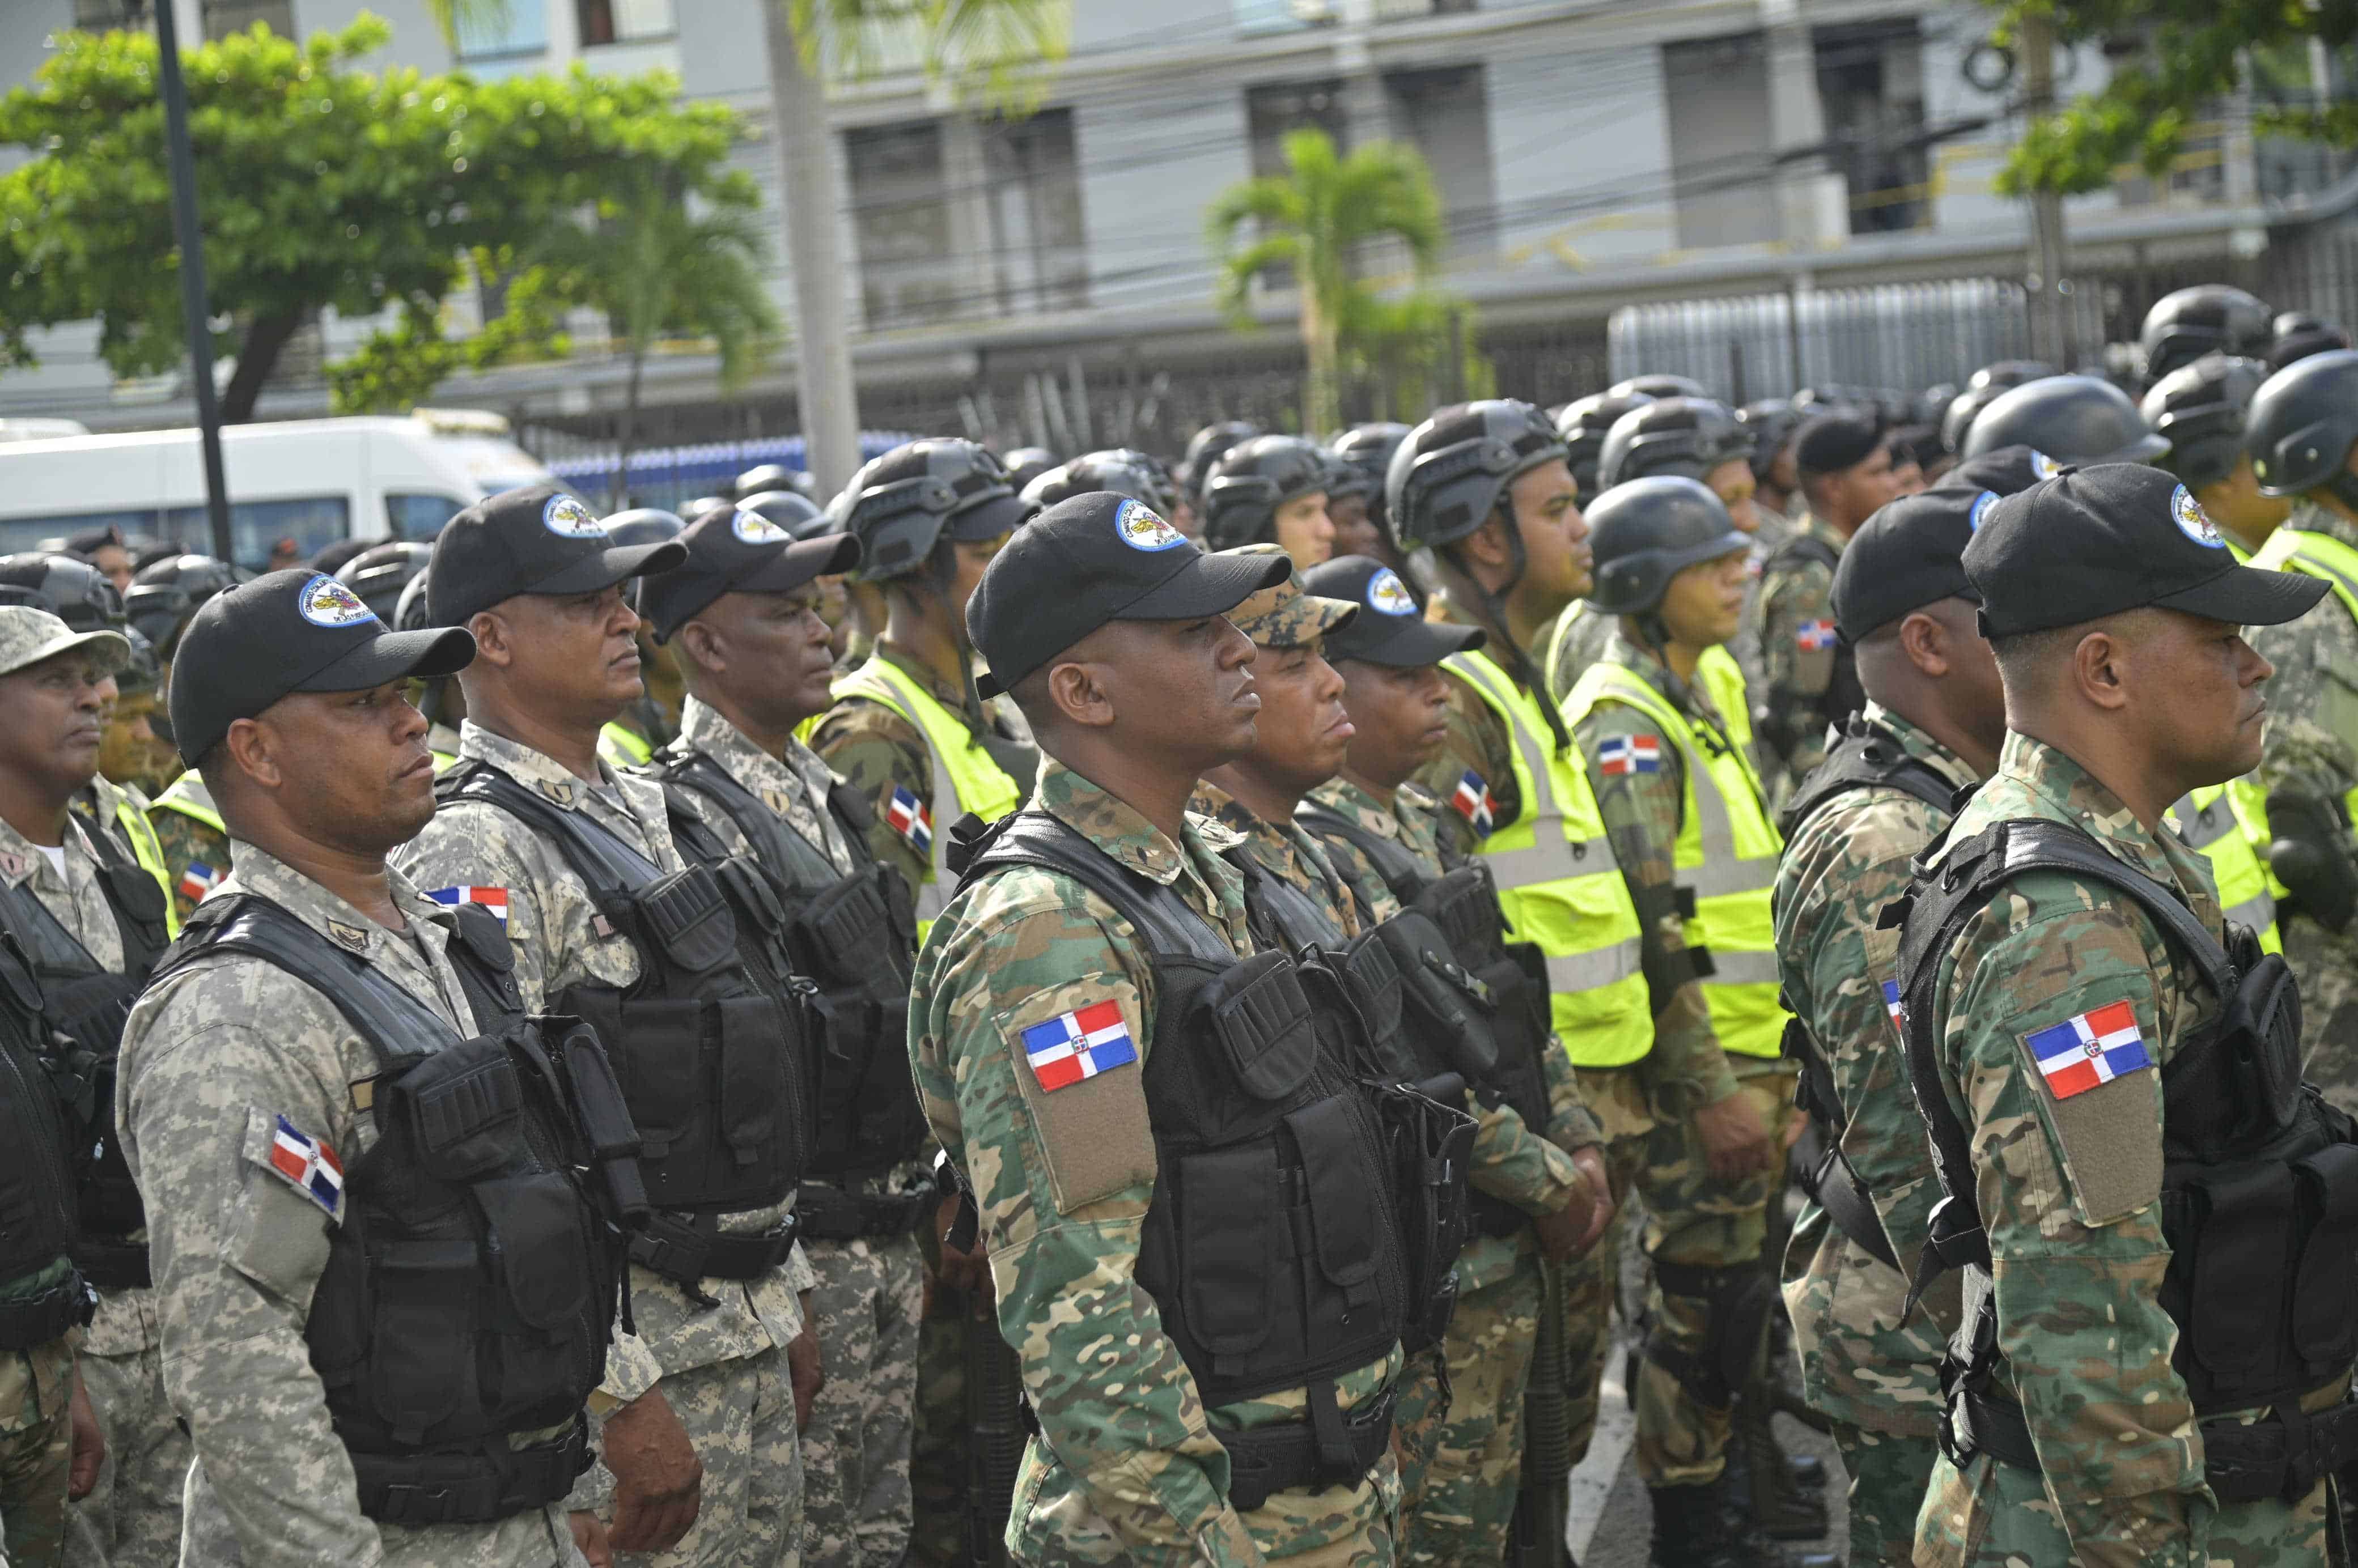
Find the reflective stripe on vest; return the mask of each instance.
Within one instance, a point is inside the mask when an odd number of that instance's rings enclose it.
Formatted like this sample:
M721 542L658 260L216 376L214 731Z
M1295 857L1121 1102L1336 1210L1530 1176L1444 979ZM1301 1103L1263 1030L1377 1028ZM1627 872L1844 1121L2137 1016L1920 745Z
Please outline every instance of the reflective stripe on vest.
M914 900L921 944L954 892L957 881L946 864L952 825L968 812L989 823L1010 813L1022 802L1022 789L976 741L963 716L954 713L883 659L874 658L832 685L831 696L838 703L852 697L874 701L896 712L917 728L925 742L933 772L930 807L932 813L931 863Z
M199 773L192 768L186 771L151 804L151 810L171 810L180 813L225 836L227 830Z
M1512 936L1541 949L1549 977L1552 1023L1574 1064L1588 1067L1614 1067L1641 1059L1651 1049L1653 1034L1649 992L1642 974L1639 925L1576 749L1556 753L1537 698L1521 691L1492 660L1476 652L1449 655L1443 664L1500 717L1509 735L1520 807L1517 819L1481 841Z
M597 748L600 756L611 766L619 770L644 764L652 758L654 749L644 739L618 721L611 721L602 727Z
M126 795L118 801L116 811L118 822L129 842L137 863L154 877L165 892L165 916L168 934L175 939L178 935L180 924L171 895L171 884L159 843L145 813Z
M1620 701L1646 715L1681 752L1685 777L1682 818L1673 858L1680 883L1693 892L1696 915L1686 925L1688 946L1707 948L1714 972L1700 980L1719 1043L1727 1052L1762 1058L1779 1056L1786 1012L1779 1002L1770 899L1782 842L1768 816L1758 781L1740 746L1724 746L1718 734L1676 710L1632 669L1605 662L1586 672L1565 705L1568 720L1578 725L1602 700Z
M2299 571L2326 580L2348 614L2358 621L2358 552L2332 536L2280 527L2249 563L2258 569ZM2267 824L2265 790L2249 775L2228 785L2235 809L2266 871L2266 849L2273 838ZM2345 805L2358 821L2358 787L2353 787L2345 795ZM2273 894L2281 899L2287 891L2269 871L2265 877ZM2358 736L2342 738L2358 745Z
M2258 935L2264 951L2282 951L2275 923L2275 903L2261 862L2245 835L2224 784L2200 788L2170 807L2168 818L2187 846L2207 858L2226 919L2250 926Z

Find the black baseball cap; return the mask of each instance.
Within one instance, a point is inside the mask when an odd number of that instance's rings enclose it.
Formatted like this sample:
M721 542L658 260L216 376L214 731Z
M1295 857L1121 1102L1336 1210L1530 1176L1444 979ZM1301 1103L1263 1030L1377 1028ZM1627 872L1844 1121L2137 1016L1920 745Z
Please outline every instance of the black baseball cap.
M435 624L463 627L472 615L519 594L556 596L596 592L631 579L671 570L685 558L686 547L675 539L637 546L614 546L594 514L572 493L553 486L535 486L503 492L467 508L450 519L436 540L427 570L427 609Z
M1952 467L1932 488L1977 494L1986 490L2002 497L2016 494L2063 471L2064 464L2027 444L1998 448L1961 460Z
M1174 621L1227 612L1255 592L1288 580L1292 565L1283 555L1207 555L1142 502L1113 492L1097 492L1069 498L1044 511L1017 531L984 570L966 611L969 637L990 667L976 682L983 697L1002 693L1101 626L1120 620Z
M1309 594L1358 604L1361 613L1324 637L1324 654L1331 662L1351 659L1394 667L1420 667L1438 664L1446 654L1483 647L1487 633L1480 628L1426 621L1413 594L1392 568L1368 557L1347 556L1333 558L1309 569L1303 579Z
M179 643L169 682L168 707L175 742L183 759L193 766L224 737L235 719L256 717L291 693L359 691L400 678L435 679L455 674L473 661L473 636L460 627L400 632L389 629L348 586L323 573L299 568L272 572L215 593L192 617Z
M1980 597L1963 571L1961 555L1981 520L2001 498L1995 491L1968 492L1936 488L1896 500L1875 512L1846 544L1833 576L1832 600L1839 634L1851 645L1923 606L1954 596L1979 603Z
M756 513L730 504L707 510L677 535L687 557L678 568L646 579L638 590L637 611L650 622L655 642L665 643L684 623L728 592L772 593L790 591L820 576L848 572L860 558L860 544L849 534L830 534L801 541Z
M1813 416L1800 427L1794 449L1797 471L1804 475L1823 475L1843 472L1866 461L1886 442L1886 427L1880 417L1853 409L1839 409Z
M2313 606L2329 588L2323 579L2243 567L2188 488L2166 470L2141 464L2110 463L2071 470L1988 507L1962 556L1965 575L1981 597L1983 633L1993 638L2078 624L2147 605L2177 610L2238 625L2271 625L2295 619Z

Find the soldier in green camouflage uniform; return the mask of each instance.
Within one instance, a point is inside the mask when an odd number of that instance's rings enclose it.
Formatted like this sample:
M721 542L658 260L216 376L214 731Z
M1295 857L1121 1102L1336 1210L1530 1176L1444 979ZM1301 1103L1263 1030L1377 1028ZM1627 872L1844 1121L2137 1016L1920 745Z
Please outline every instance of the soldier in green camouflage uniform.
M149 806L149 819L164 859L170 891L178 918L185 921L209 888L228 876L230 846L227 835L206 819L211 811L210 797L203 794L200 781L192 770L166 789Z
M1930 1007L1909 1033L1922 1029L1948 1110L1963 1132L1992 1269L1968 1274L1967 1314L1985 1293L1996 1308L1996 1353L1984 1398L2019 1408L2039 1467L2003 1461L1984 1445L1964 1462L1938 1462L1920 1516L1915 1563L1927 1568L2048 1563L2273 1565L2328 1563L2328 1487L2320 1477L2296 1499L2221 1504L2206 1482L2204 1429L2266 1418L2266 1410L2198 1415L2172 1357L2182 1332L2159 1298L2171 1248L2163 1225L2165 1076L2220 1000L2147 911L2106 882L2062 870L2012 876L1943 951L1930 953ZM1960 813L1936 864L1996 822L2025 819L2070 825L2112 858L2161 883L2212 933L2224 928L2208 860L2158 827L2171 799L2247 767L2257 756L2268 665L2236 636L2237 626L2296 615L2310 602L2281 576L2213 565L2229 559L2223 540L2169 475L2125 464L2079 470L1994 506L1964 555L2004 674L2009 730L1996 773ZM2132 1012L2129 1045L2107 1051L2104 1073L2069 1077L2037 1041L2110 1007ZM2313 1413L2347 1398L2347 1368L2297 1400Z
M1599 1130L1583 1104L1569 1056L1552 1044L1542 1055L1552 1125L1534 1130L1510 1105L1473 1106L1480 1122L1468 1172L1470 1185L1532 1215L1535 1222L1508 1235L1476 1234L1456 1263L1457 1301L1444 1345L1448 1374L1446 1412L1402 1411L1404 1430L1440 1421L1429 1464L1404 1472L1402 1561L1415 1563L1498 1563L1505 1550L1523 1463L1523 1407L1541 1307L1541 1222L1551 1254L1560 1260L1595 1243L1611 1219ZM1437 879L1446 871L1431 796L1407 780L1441 743L1450 687L1436 663L1445 651L1481 640L1467 631L1408 621L1407 636L1429 642L1408 665L1391 617L1381 611L1390 585L1345 557L1313 569L1312 589L1364 598L1357 621L1330 638L1325 651L1345 681L1344 704L1355 730L1338 775L1312 790L1308 800L1412 855L1423 877ZM1364 925L1399 914L1401 903L1368 855L1342 833L1320 832L1320 840L1353 896Z
M1851 1480L1849 1548L1853 1568L1892 1568L1908 1563L1942 1410L1938 1368L1958 1317L1953 1279L1909 1314L1905 1298L1938 1188L1884 987L1895 973L1898 934L1877 927L1883 908L1907 890L1913 859L1946 827L1950 814L1909 789L1889 782L1855 784L1819 801L1791 823L1773 895L1782 992L1825 1064L1842 1118L1841 1161L1820 1171L1820 1186L1857 1177L1897 1267L1846 1234L1816 1202L1804 1210L1781 1264L1806 1402L1830 1419ZM2005 730L2004 705L1993 655L1974 627L1976 600L1958 561L1983 492L1931 492L1887 506L1855 535L1835 577L1833 601L1841 633L1854 643L1867 703L1863 722L1886 766L1903 757L1929 771L1910 775L1919 789L1945 797L1993 770ZM1803 783L1796 808L1832 782L1816 773Z

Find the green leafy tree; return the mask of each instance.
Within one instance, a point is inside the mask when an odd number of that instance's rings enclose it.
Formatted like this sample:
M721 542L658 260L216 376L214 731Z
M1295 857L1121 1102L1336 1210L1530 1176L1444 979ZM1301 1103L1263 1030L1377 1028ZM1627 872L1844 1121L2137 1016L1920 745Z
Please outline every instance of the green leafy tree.
M398 69L365 73L352 64L389 41L387 25L365 14L350 27L293 42L260 27L183 53L217 351L236 356L222 417L245 420L288 339L322 308L362 319L396 308L394 325L372 341L338 389L373 402L389 389L430 386L434 371L502 353L556 347L554 312L525 310L460 351L443 340L440 306L477 264L514 252L633 178L657 178L699 197L726 184L728 153L743 133L735 114L720 104L676 104L676 83L661 74L624 81L575 73L487 83ZM119 374L156 373L180 362L184 348L152 35L64 32L32 83L0 98L0 141L39 155L0 179L0 362L30 362L27 330L95 318L103 356Z
M1221 269L1221 303L1237 325L1249 328L1255 279L1271 266L1291 267L1298 296L1300 331L1308 363L1304 428L1327 431L1340 425L1340 378L1347 351L1360 351L1370 330L1395 326L1355 266L1363 245L1394 240L1406 250L1418 286L1430 276L1445 247L1445 225L1427 167L1413 147L1377 141L1341 156L1325 132L1306 128L1289 134L1282 144L1287 173L1239 181L1215 199L1206 214L1208 241Z
M2198 125L2217 117L2222 97L2241 79L2244 60L2252 61L2262 101L2255 106L2255 125L2259 132L2358 146L2358 102L2316 104L2306 93L2307 53L2312 39L2336 50L2358 39L2358 5L2339 0L2003 0L1996 41L2015 49L2042 20L2061 44L2106 41L2115 64L2106 85L2032 123L2000 175L1999 188L2011 193L2075 194L2104 189L2123 164L2139 165L2157 178L2167 174ZM2266 102L2276 84L2301 83Z

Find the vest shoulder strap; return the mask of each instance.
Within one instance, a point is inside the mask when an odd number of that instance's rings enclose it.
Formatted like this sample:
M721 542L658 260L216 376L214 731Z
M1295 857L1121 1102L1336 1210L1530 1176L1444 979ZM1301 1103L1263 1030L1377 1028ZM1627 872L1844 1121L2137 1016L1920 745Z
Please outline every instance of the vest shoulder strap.
M1316 837L1331 840L1339 839L1357 849L1375 870L1392 897L1406 905L1422 892L1425 880L1416 857L1401 845L1370 830L1347 814L1317 802L1305 802L1297 809L1295 821ZM1351 879L1340 860L1329 856L1338 876L1347 882ZM1372 919L1372 901L1361 893L1362 914Z
M1223 964L1235 962L1234 950L1172 889L1130 871L1058 818L1044 811L1028 809L1011 814L962 840L970 850L959 881L960 891L990 870L1011 865L1034 865L1064 874L1108 902L1145 937L1152 951L1213 958Z
M1832 571L1839 563L1839 553L1824 541L1808 534L1798 532L1788 536L1771 554L1765 567L1770 569L1812 562L1823 565Z
M436 779L437 800L446 805L460 800L482 801L514 816L556 842L569 866L588 881L595 894L605 899L641 887L663 875L662 869L645 855L581 813L565 810L545 800L500 770L477 761L466 761Z
M1878 786L1897 789L1933 807L1947 819L1960 804L1960 793L1935 767L1908 754L1893 736L1855 716L1840 742L1802 783L1783 813L1779 827L1789 843L1810 816L1827 802L1854 790Z

